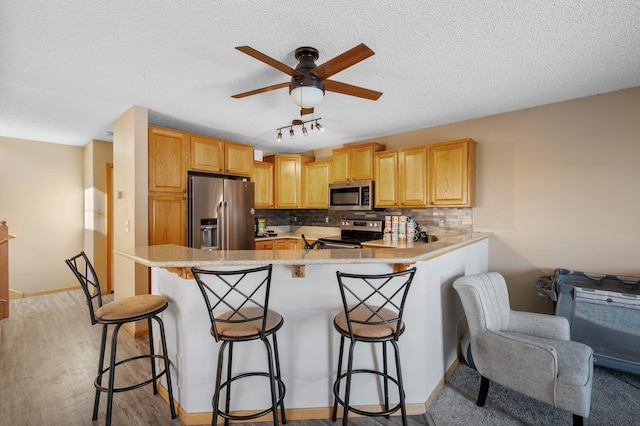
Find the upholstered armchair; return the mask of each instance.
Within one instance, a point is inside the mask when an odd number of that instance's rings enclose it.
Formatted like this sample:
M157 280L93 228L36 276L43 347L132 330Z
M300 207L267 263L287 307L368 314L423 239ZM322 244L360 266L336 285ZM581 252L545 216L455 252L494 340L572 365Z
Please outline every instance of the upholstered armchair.
M593 374L593 352L590 347L570 340L569 322L563 317L511 310L505 280L501 274L493 272L461 277L454 282L453 286L460 296L469 328L471 353L474 364L481 376L481 382L477 405L483 407L491 380L520 393L573 413L573 425L583 425L583 419L589 416Z

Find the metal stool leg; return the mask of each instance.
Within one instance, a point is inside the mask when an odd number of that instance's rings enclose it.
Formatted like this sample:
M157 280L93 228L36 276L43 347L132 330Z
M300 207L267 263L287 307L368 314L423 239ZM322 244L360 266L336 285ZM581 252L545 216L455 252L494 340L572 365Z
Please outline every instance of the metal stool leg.
M272 334L273 340L273 346L275 361L276 372L276 376L278 380L278 385L279 399L283 397L284 391L280 394L280 384L282 380L281 375L281 371L279 358L279 354L277 342L276 333ZM281 406L281 420L283 424L286 424L286 419L284 401L283 399ZM274 414L275 416L275 411Z
M216 380L213 398L212 403L213 405L212 426L216 426L217 424L218 414L219 408L220 388L222 371L224 356L224 351L228 343L227 341L223 341L220 346L219 351L218 358L218 362L216 376Z
M351 383L352 376L353 356L355 345L357 341L351 341L349 348L349 353L347 363L347 369L346 384L344 404L343 417L343 426L348 426L349 401L350 397Z
M340 379L343 359L344 345L345 337L341 335L340 342L339 356L338 360L337 373L336 381L334 384L334 400L332 417L332 421L336 421L337 419L338 398L338 394L339 388L335 390L335 384L337 384Z
M154 347L153 334L152 321L150 316L147 320L148 326L147 324L148 329L149 343L149 348L151 367L152 377L154 378L152 385L153 387L153 395L157 395L158 391L157 384L157 380L154 380L157 376L156 374L155 359L154 355L155 355Z
M113 391L115 383L116 351L117 353L117 336L119 331L122 324L117 324L113 332L112 337L109 371L109 381L107 395L108 395L107 400L106 426L111 426L112 413L113 397L114 392Z
M278 426L278 415L276 393L275 381L274 368L274 363L271 346L266 337L261 341L264 343L267 353L270 386L271 400L272 404L273 424L274 426Z
M396 361L396 367L399 395L400 406L403 426L407 426L407 417L405 401L405 395L402 376L400 356L399 349L396 340L390 340L394 348L394 353Z
M170 362L168 353L167 349L165 333L164 326L162 321L158 316L153 316L159 326L161 338L162 351L164 356L163 358L166 374L167 387L169 402L171 413L171 418L174 419L177 417L173 395L171 378L170 369Z
M92 419L93 421L97 420L100 397L100 392L101 392L99 388L102 384L102 373L104 366L104 359L106 346L107 334L107 324L103 325L101 341L100 350L98 372L95 383L96 387L93 416Z
M384 384L384 403L385 411L389 411L389 398L388 394L389 390L388 381L388 364L387 351L386 342L382 342L383 354L383 362ZM384 417L387 418L391 417L388 415Z
M228 358L227 381L228 382L227 386L225 402L225 409L226 413L230 413L230 405L231 385L232 371L233 353L233 349L234 345L231 341L228 346ZM229 419L225 418L224 424L227 426L229 425Z

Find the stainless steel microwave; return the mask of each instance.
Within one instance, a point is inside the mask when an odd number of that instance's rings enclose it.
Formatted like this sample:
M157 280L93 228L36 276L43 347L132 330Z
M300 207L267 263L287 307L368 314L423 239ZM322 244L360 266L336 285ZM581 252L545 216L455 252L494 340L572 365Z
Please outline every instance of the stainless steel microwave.
M368 180L366 181L358 181L339 183L334 183L329 185L329 210L372 210L374 198L373 181Z

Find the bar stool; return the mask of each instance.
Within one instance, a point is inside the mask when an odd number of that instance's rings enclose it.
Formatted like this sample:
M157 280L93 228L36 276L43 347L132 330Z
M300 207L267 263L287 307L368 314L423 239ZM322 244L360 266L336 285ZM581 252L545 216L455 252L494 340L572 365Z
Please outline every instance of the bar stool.
M192 272L204 298L211 323L210 331L216 342L222 342L219 347L215 387L212 403L213 408L212 425L216 425L219 414L225 419L225 425L229 425L229 420L247 420L254 419L273 412L273 425L278 426L278 406L280 406L282 423L286 424L284 401L285 387L281 375L276 333L283 325L282 315L268 308L271 281L272 265L248 269L224 271L205 270L192 268ZM263 410L243 415L230 413L231 382L250 377L269 377L271 406ZM268 372L247 372L232 376L232 364L234 343L259 340L264 344L267 352ZM222 382L224 354L228 346L228 355L226 381ZM225 409L220 408L221 391L226 388ZM268 336L272 338L273 348L269 342Z
M366 416L388 416L397 411L401 411L403 425L407 425L407 418L399 352L397 343L399 336L406 330L402 318L407 295L416 270L415 267L399 272L377 275L350 274L337 271L337 276L344 309L334 319L334 327L340 335L340 345L337 376L333 389L334 397L332 420L336 422L338 404L343 406L343 425L347 426L349 411ZM375 374L383 379L384 399L384 411L368 411L350 406L351 386L353 374ZM382 343L383 371L368 369L353 369L354 350L357 342ZM396 372L395 378L388 372L387 343L391 343L394 351ZM399 402L391 408L389 405L389 380L398 387ZM350 340L346 372L342 372L344 346L346 337ZM340 397L340 383L344 378L346 382L344 398Z
M93 415L92 420L97 420L100 397L101 392L107 392L106 425L110 426L112 417L113 394L117 392L123 392L139 388L149 384L153 384L153 394L158 395L157 382L162 375L166 375L169 402L172 420L176 418L170 373L170 363L168 357L163 322L158 315L168 307L168 303L165 297L158 295L142 295L130 297L109 303L103 304L100 286L95 270L84 252L65 261L79 281L87 299L90 317L92 325L99 324L103 325L100 350L98 372L94 385L96 389ZM117 338L120 327L126 323L147 319L149 338L149 353L135 356L116 362L117 346ZM115 371L117 367L128 362L146 358L150 359L151 376L148 380L125 387L115 388ZM153 319L158 324L160 331L162 354L155 354L152 324ZM108 326L115 326L111 337L110 362L108 367L104 367ZM162 359L165 367L162 371L156 372L155 359ZM108 374L108 383L107 387L102 386L103 375Z

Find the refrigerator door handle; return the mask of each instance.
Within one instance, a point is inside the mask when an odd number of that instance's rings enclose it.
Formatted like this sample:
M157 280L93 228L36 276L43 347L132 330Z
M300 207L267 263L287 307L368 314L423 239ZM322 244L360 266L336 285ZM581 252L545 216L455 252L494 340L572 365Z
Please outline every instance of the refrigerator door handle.
M223 211L223 206L224 200L218 204L217 209L218 223L217 244L218 250L227 249L223 246L225 229L224 225L226 220L225 219Z
M230 246L230 223L228 213L228 204L227 200L222 202L223 210L223 221L222 225L224 228L224 232L223 249L229 250Z

